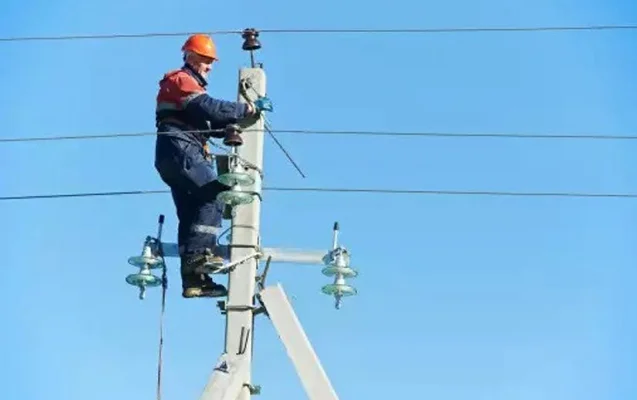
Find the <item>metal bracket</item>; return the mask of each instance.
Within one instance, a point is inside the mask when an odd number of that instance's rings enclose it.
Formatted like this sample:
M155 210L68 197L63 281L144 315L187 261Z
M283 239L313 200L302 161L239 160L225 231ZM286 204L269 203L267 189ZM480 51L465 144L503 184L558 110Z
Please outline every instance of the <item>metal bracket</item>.
M257 307L258 306L252 305L228 305L225 300L217 301L217 307L220 311L222 315L227 315L228 312L239 312L252 311L255 316L266 312L264 307L259 298L257 299L261 305Z
M254 297L256 301L260 304L260 307L256 308L253 313L253 315L257 316L255 315L265 314L266 317L270 318L270 316L266 307L259 293L256 293ZM260 292L264 289L262 289L258 292Z
M272 256L268 256L264 270L262 274L256 277L256 282L258 286L259 290L263 290L265 286L265 284L269 270L271 264Z
M240 259L226 264L218 268L210 269L212 270L200 271L203 272L217 274L225 274L231 272L239 265L247 261L252 258L259 258L262 253L258 252L254 252L256 253L251 254Z

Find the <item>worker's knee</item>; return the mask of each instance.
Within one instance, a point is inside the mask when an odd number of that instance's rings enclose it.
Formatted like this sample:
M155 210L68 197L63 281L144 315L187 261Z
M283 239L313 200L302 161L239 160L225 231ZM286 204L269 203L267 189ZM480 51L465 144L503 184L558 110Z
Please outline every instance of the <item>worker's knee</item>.
M200 253L207 249L216 249L217 240L222 223L223 205L216 201L214 202L208 202L200 204L193 212L192 218L185 224L182 234L183 254Z

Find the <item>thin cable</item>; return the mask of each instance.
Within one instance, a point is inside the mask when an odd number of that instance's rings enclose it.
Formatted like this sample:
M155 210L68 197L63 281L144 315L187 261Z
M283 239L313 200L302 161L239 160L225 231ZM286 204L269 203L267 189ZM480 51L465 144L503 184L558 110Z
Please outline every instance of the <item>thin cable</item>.
M317 33L321 34L330 33L399 33L403 34L408 33L461 33L484 32L527 32L550 31L583 31L606 30L630 30L637 29L637 25L632 24L622 25L610 24L612 25L590 25L556 26L498 27L458 27L436 28L400 28L378 29L355 28L349 29L269 29L262 29L258 31L261 33Z
M138 132L136 133L123 133L107 134L91 135L63 136L41 137L13 138L0 138L0 143L23 142L52 141L71 140L101 139L110 138L135 137L149 136L165 134L171 134L171 132ZM224 155L229 155L230 153L229 149L214 142L209 140L210 145L224 152ZM250 168L255 169L259 174L263 175L261 170L253 164L241 157L237 156L242 161ZM220 130L204 130L192 131L180 131L183 133L218 133Z
M163 356L164 334L164 319L166 307L166 293L168 288L167 269L163 244L161 239L164 221L165 220L164 215L160 215L158 222L158 232L156 240L158 255L162 264L162 275L161 280L162 292L160 316L159 327L159 337L158 356L157 377L156 400L162 400L162 378Z
M133 191L124 191L102 192L89 192L77 193L55 194L32 195L18 196L4 196L0 197L0 201L19 200L51 199L64 198L96 197L103 196L107 197L112 196L139 195L161 194L170 192L167 190L137 190Z
M313 187L264 187L263 191L292 192L312 192L335 193L380 194L430 195L471 196L512 197L556 197L579 198L637 198L637 194L627 193L596 193L574 192L525 192L503 191L482 191L460 190L433 190L366 188L335 188ZM4 196L0 197L0 201L44 199L73 198L107 196L142 195L170 193L170 190L138 190L133 191L90 192L61 194L49 194L14 196Z
M161 305L159 328L160 332L158 354L157 382L156 393L157 400L161 400L162 378L163 356L164 334L164 320L166 305L167 279L167 269L163 252L163 245L159 241L160 252L163 265L162 270L161 284L162 288Z
M633 24L621 25L608 25L551 26L503 27L458 27L436 28L391 28L385 29L363 28L339 29L316 29L310 28L288 29L258 29L259 33L286 34L349 34L354 33L379 34L396 33L400 34L427 33L466 33L489 32L541 32L564 31L590 31L613 30L632 30L637 29L637 25ZM82 40L95 39L99 40L108 39L120 39L166 37L186 36L196 33L206 33L214 35L242 34L242 30L225 30L202 32L163 32L131 34L72 35L50 36L10 37L1 37L0 42L41 41Z
M231 226L226 229L220 234L218 235L217 240L216 242L218 246L221 246L221 239L227 235L232 229L232 226Z
M278 140L274 134L270 123L265 114L261 114L259 118L263 118L264 128L275 143L288 159L288 160L302 177L306 179L306 176L295 161L289 152L285 148L282 143ZM256 109L256 104L255 106L254 101L247 93L248 89L253 91L258 98L256 99L261 98L261 94L256 90L249 79L243 79L240 84L240 94L252 107Z
M314 135L355 136L378 136L401 137L435 137L458 138L466 138L470 137L481 138L505 138L528 139L568 139L617 140L628 139L633 140L637 139L637 135L614 135L592 134L536 134L514 133L463 133L414 131L410 132L384 131L352 130L300 130L280 130L274 131L281 133Z
M97 139L111 138L132 137L148 136L158 134L155 132L139 132L137 133L119 133L109 134L87 135L67 135L61 136L39 137L8 138L0 138L0 143L19 142L53 141L72 140Z
M477 138L502 138L525 139L554 139L577 140L637 140L637 135L574 134L541 134L509 133L462 133L440 132L416 132L377 131L357 130L322 130L300 129L272 129L272 132L288 134L311 135L358 136L414 137ZM72 135L41 137L30 137L0 138L0 143L28 142L74 140L103 139L132 137L155 136L164 132L135 132L133 133L122 133L87 135ZM242 132L250 132L255 130L247 129Z
M637 194L623 193L605 193L561 192L523 192L501 191L480 191L458 190L449 190L387 189L359 188L295 188L273 187L264 190L275 191L308 192L354 193L379 194L397 194L420 195L438 195L467 196L495 196L499 197L506 196L529 197L563 197L586 198L637 198Z
M269 135L293 166L302 177L302 178L306 178L306 176L299 166L292 157L290 153L286 149L283 145L274 134L275 131L272 130L270 125L267 119L265 121L265 129Z
M76 40L90 40L121 39L142 38L171 37L188 36L197 33L206 33L212 35L241 34L241 30L236 31L230 30L222 30L218 31L198 32L166 32L162 33L158 32L152 33L128 34L113 34L91 35L72 35L50 36L11 37L4 37L0 38L0 42L38 41L53 41Z

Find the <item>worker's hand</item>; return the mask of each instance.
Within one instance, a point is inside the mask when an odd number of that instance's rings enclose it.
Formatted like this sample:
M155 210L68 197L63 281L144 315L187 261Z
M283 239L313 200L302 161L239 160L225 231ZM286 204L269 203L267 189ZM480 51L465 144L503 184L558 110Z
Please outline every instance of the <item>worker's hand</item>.
M261 97L255 101L254 104L258 111L261 112L265 111L270 112L274 111L273 110L273 106L271 100L267 97Z

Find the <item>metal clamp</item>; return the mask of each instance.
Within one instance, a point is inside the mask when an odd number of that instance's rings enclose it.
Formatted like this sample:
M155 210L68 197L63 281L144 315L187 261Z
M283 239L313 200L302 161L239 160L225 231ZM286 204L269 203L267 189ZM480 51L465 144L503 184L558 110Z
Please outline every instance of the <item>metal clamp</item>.
M220 311L222 315L226 315L229 312L241 312L252 311L256 315L260 314L264 312L263 306L247 305L228 305L225 300L221 300L217 302L217 307Z

